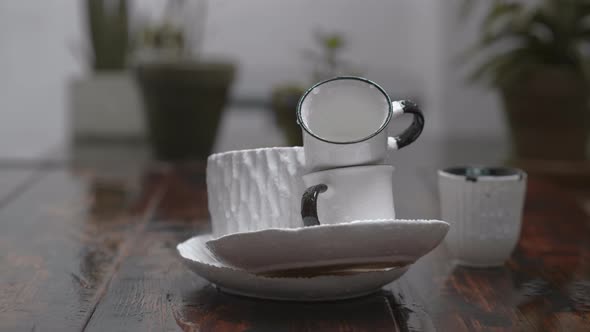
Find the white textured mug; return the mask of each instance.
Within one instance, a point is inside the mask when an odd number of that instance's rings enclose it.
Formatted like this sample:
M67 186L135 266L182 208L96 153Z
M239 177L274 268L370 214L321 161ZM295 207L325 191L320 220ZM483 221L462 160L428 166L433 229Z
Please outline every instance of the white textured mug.
M386 159L388 151L400 149L414 142L421 134L424 124L424 119L421 111L415 103L408 101L392 101L385 91L375 83L364 78L348 76L331 79L318 83L309 89L300 99L297 110L297 120L303 131L303 138L308 172L357 165L380 164ZM413 122L403 133L395 137L389 137L387 131L391 119L402 114L413 114Z
M322 224L335 224L359 220L395 219L395 214L392 184L393 166L387 165L371 165L340 168L311 173L303 176L303 180L307 188L301 199L301 215L304 226L312 226Z
M446 245L455 261L462 265L484 267L502 265L509 258L517 243L520 235L522 214L526 188L526 173L519 169L496 167L453 167L439 171L439 190L442 218L452 226L445 239Z
M207 178L208 205L212 221L212 232L215 237L237 232L252 231L270 228L289 228L302 226L299 201L304 189L302 178L304 170L304 160L303 147L276 147L225 152L211 155L207 161Z

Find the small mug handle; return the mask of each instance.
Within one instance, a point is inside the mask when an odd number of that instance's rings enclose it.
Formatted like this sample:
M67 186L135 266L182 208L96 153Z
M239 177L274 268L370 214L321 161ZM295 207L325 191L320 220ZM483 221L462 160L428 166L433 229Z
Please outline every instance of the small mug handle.
M305 191L302 197L301 204L301 214L304 226L316 226L320 224L317 212L317 203L319 194L324 192L328 189L327 185L323 184L319 184L310 187Z
M422 133L424 125L424 117L421 110L414 102L408 100L392 101L393 113L393 117L396 117L402 114L413 114L413 119L412 124L404 131L400 135L393 137L388 137L388 150L398 150L414 142Z

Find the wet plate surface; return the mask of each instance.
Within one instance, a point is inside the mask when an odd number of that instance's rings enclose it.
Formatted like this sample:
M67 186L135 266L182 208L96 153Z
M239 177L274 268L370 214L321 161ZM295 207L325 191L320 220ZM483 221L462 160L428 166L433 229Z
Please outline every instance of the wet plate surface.
M202 277L210 281L226 292L258 298L288 301L323 301L347 299L361 296L376 292L385 285L398 278L408 270L409 264L393 267L367 269L353 273L345 273L348 269L331 273L324 271L314 274L309 270L299 271L295 270L283 271L277 271L263 275L250 273L241 269L228 266L216 259L209 251L206 244L210 239L210 234L194 237L182 243L177 246L179 253L189 268Z
M447 223L437 220L368 220L329 225L324 225L286 229L270 229L258 231L238 233L227 235L207 241L206 246L217 259L231 266L255 273L267 274L276 271L293 270L318 267L352 267L363 268L377 265L383 268L411 264L440 244L449 228ZM370 238L370 245L366 244Z

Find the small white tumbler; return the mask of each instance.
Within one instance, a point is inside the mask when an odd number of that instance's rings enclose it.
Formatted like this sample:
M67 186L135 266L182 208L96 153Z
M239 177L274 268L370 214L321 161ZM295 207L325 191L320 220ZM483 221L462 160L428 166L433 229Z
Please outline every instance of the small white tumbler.
M478 267L487 267L503 265L509 258L519 240L526 187L526 173L519 169L496 167L453 167L438 171L439 191L442 218L452 226L445 239L445 243L456 263L462 265Z

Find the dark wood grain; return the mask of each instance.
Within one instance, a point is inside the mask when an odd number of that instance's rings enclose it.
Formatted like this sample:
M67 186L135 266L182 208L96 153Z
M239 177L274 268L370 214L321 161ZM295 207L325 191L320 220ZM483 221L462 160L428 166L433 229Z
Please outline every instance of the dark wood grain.
M313 331L323 330L346 331L395 331L395 321L387 300L384 296L371 296L355 300L320 304L304 304L257 300L225 294L219 291L202 279L186 270L178 258L174 248L177 243L194 234L197 230L191 231L186 228L186 224L169 225L154 225L141 236L131 253L114 277L109 291L99 305L88 327L92 331L127 331L134 330L173 331L179 328L185 331Z
M398 327L386 297L381 294L377 294L350 300L320 303L304 303L265 301L229 295L223 293L210 286L193 293L190 297L185 298L182 310L176 314L178 323L186 331L359 331L397 331Z
M45 173L37 183L4 206L0 212L0 331L23 331L40 330L57 331L82 330L106 288L128 235L133 232L142 218L141 211L132 212L132 205L120 201L126 195L119 195L119 200L113 198L107 206L95 200L101 195L92 191L93 187L88 177L77 177L67 172L55 171ZM102 206L102 210L92 207L97 205Z
M0 172L0 209L32 186L43 177L44 173L43 171L36 169L26 170L10 169Z
M176 199L180 193L194 192L185 188L188 182L205 191L204 176L201 168L191 171L186 168L182 168L160 176L167 181L166 193L162 198L162 204L144 232L138 235L132 250L114 276L109 290L99 305L88 326L88 330L128 331L132 329L143 330L173 330L179 327L186 331L314 331L323 330L346 331L396 331L396 325L387 298L381 294L356 300L317 304L304 304L257 300L225 294L215 289L202 279L184 268L175 251L177 243L197 234L208 231L210 227L208 220L203 218L203 211L197 208L187 209L183 200ZM196 206L203 206L202 195L198 194L192 196ZM186 211L192 211L192 219ZM186 223L187 218L194 222Z
M588 217L576 203L576 199L561 187L545 182L541 179L530 179L521 240L511 259L504 267L483 269L461 267L452 265L443 245L421 260L401 279L385 288L391 292L393 302L402 303L401 308L411 305L418 307L419 311L428 313L437 329L444 331L546 331L586 331L590 330L590 225Z
M146 172L139 168L133 174L139 176L139 183L127 177L100 176L87 164L83 170L73 172L58 166L43 171L31 170L0 169L0 209L0 331L80 331L397 331L590 331L590 218L582 207L589 206L590 189L578 188L574 190L535 176L530 177L521 240L510 261L500 268L477 269L454 266L443 245L418 261L402 278L375 294L353 300L318 303L300 303L259 300L224 294L186 268L176 254L175 244L192 236L210 231L203 163L176 166L158 165ZM427 150L418 143L392 158L396 168L394 186L397 216L401 218L437 218L439 214L435 169L451 163L489 163L498 157L475 145L473 149Z
M175 248L178 243L197 234L210 231L210 227L206 205L206 193L203 165L195 166L185 166L172 169L165 167L149 173L145 176L146 187L162 188L162 193L159 202L147 224L132 237L130 249L120 267L113 275L110 286L86 328L91 331L149 331L176 331L180 328L173 313L182 305L183 294L188 294L207 285L206 281L187 271L178 256Z
M356 300L321 304L303 304L256 300L224 294L184 269L177 259L174 250L176 243L210 228L201 217L202 210L193 207L193 224L167 216L187 209L170 203L183 201L169 199L163 210L159 210L115 276L111 287L88 326L92 329L128 330L132 328L160 330L171 330L178 326L187 331L211 331L350 330L460 331L511 330L537 331L546 327L552 330L584 330L588 321L586 297L588 272L584 272L568 284L554 285L551 276L572 276L580 271L570 263L588 255L586 242L590 235L583 226L588 218L579 207L576 199L561 187L548 184L541 180L531 179L522 241L513 258L505 267L493 269L472 269L453 266L443 246L420 261L400 280L391 284L381 293ZM398 181L407 195L399 194L402 214L430 217L436 214L435 184L405 185L416 181L418 177L428 177L429 170L417 168L398 172ZM177 184L186 184L183 172L167 175L172 197L185 189L172 189ZM543 256L543 250L559 257L560 265L551 266L551 260L543 261L536 267L533 262ZM563 296L562 287L575 294ZM200 186L197 177L192 177L193 185ZM532 248L538 252L524 253L526 247ZM422 197L420 201L411 202L412 197Z
M208 284L204 281L186 270L176 253L175 248L177 243L195 234L198 230L185 223L179 224L151 225L134 236L133 243L128 254L118 270L113 276L109 289L98 306L87 327L88 331L175 331L180 330L173 313L182 305L182 296L202 288Z

